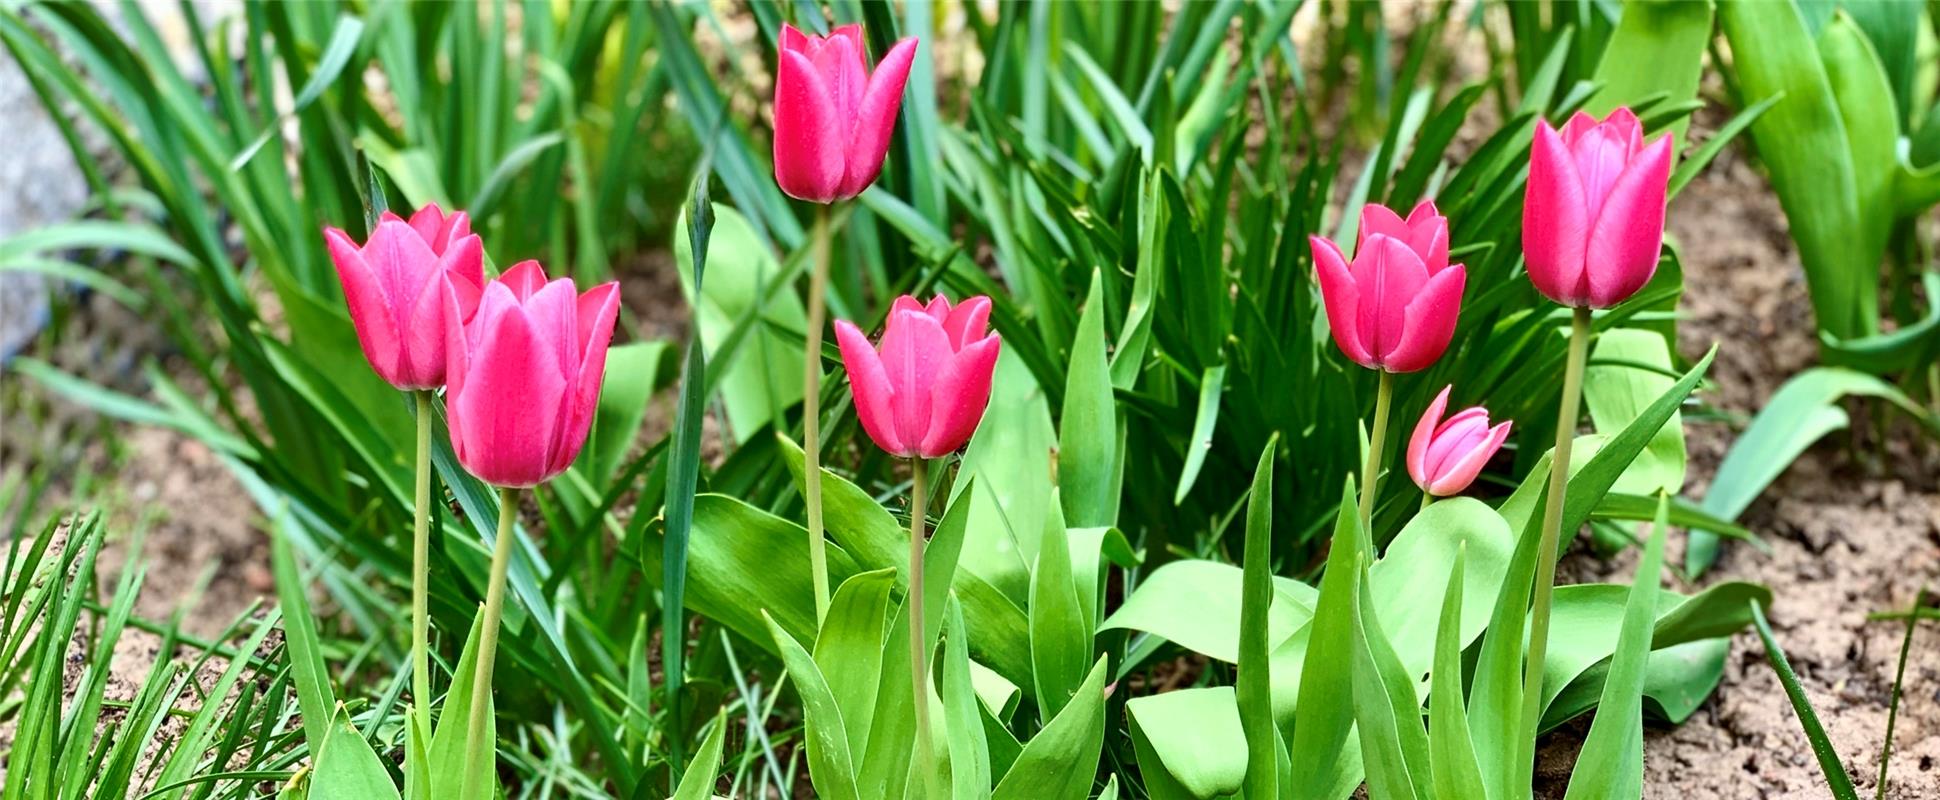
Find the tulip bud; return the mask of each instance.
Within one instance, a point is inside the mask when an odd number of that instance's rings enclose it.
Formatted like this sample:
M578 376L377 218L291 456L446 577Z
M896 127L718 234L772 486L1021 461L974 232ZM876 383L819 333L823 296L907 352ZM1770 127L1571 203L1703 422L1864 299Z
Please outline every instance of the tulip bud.
M488 484L501 487L532 487L564 471L578 455L586 439L599 396L607 351L619 308L617 283L601 284L580 295L569 277L549 281L537 261L524 261L484 288L473 320L461 326L448 317L448 416L454 453L465 469Z
M878 350L854 324L839 320L834 324L862 428L878 446L896 457L936 458L961 448L973 434L987 406L1000 343L998 335L986 333L991 300L980 295L954 307L940 294L925 307L908 295L894 301Z
M446 382L445 324L447 287L457 300L454 312L461 323L473 314L483 279L482 245L478 236L470 232L468 216L462 211L447 215L433 203L414 213L408 222L386 211L365 245L359 247L340 229L326 226L323 236L341 281L352 322L367 360L380 377L397 388L407 390L435 389Z
M1446 496L1460 493L1471 483L1508 436L1512 423L1505 421L1490 428L1487 409L1478 406L1465 409L1444 421L1440 419L1446 407L1451 387L1445 387L1427 409L1414 430L1407 452L1407 468L1415 483L1425 492L1434 496Z
M1448 264L1447 221L1425 200L1404 220L1384 206L1370 204L1363 207L1357 251L1351 264L1333 241L1317 236L1309 237L1330 328L1337 346L1356 364L1393 373L1413 372L1427 367L1441 356L1452 338L1465 285L1464 266Z
M1637 117L1626 108L1615 109L1602 123L1579 111L1559 132L1540 120L1532 146L1524 211L1523 244L1528 275L1538 290L1557 303L1574 307L1608 308L1637 293L1653 276L1661 248L1668 178L1672 159L1670 135L1661 136L1645 146Z
M874 182L879 175L900 106L905 83L918 47L915 37L898 40L873 72L869 71L860 25L841 25L828 37L807 35L786 23L781 32L774 100L774 164L776 181L784 192L795 198L824 204L856 196Z

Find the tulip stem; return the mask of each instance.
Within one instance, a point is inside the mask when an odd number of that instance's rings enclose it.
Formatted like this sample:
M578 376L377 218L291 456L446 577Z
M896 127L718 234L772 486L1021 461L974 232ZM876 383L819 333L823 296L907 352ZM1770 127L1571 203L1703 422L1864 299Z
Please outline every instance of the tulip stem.
M427 713L432 699L428 661L428 582L429 530L431 518L431 467L430 460L433 405L431 390L415 391L417 429L415 519L413 546L412 643L413 704Z
M1540 540L1528 653L1523 688L1519 766L1525 777L1533 767L1534 750L1542 707L1542 685L1550 623L1551 601L1558 558L1559 541L1571 458L1571 447L1575 434L1589 339L1591 335L1591 309L1577 306L1573 311L1571 334Z
M944 797L938 785L929 719L928 688L928 652L925 629L924 592L924 562L926 498L926 461L920 455L911 459L912 479L910 517L910 550L907 600L915 722L918 757L930 800L940 800Z
M519 502L518 488L502 487L500 491L500 517L494 546L480 639L476 653L476 668L471 689L463 799L468 800L485 797L492 787L479 783L494 766L479 762L484 752L495 752L490 715L487 710L491 704L493 674L506 581ZM489 746L479 747L481 740Z
M1377 492L1379 473L1385 442L1393 391L1393 374L1382 369L1380 376L1373 422L1369 437L1368 450L1363 471L1359 512L1361 524L1372 540L1371 517Z
M829 577L826 559L820 476L819 409L822 340L826 314L825 296L827 291L831 237L828 205L819 205L812 234L813 260L805 335L803 393L804 471L804 487L814 598L818 628L827 614L830 601Z
M1425 511L1435 500L1434 494L1424 491L1422 495L1420 506L1418 511Z

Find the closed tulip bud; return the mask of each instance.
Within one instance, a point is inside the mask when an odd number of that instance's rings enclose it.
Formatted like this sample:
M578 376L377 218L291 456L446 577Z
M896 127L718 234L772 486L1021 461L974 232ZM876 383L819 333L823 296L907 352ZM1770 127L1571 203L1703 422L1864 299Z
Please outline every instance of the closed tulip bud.
M569 277L549 281L537 262L525 260L485 287L472 320L462 326L448 320L449 383L447 401L453 450L460 463L477 478L498 487L532 487L564 471L578 455L587 437L601 387L607 351L619 307L617 283L606 283L579 294Z
M360 248L339 228L324 229L325 243L338 272L353 325L367 360L382 379L403 390L435 389L446 383L445 325L447 312L456 314L460 323L472 316L483 281L482 246L478 236L470 232L468 216L462 211L446 215L435 203L418 210L408 222L386 211L366 243ZM458 301L450 311L446 306L447 287Z
M1487 409L1478 406L1465 409L1442 421L1451 388L1445 387L1427 409L1414 430L1407 452L1407 468L1415 483L1425 492L1434 496L1447 496L1459 493L1472 483L1489 460L1506 440L1512 424L1506 420L1490 428Z
M1609 308L1638 292L1655 272L1662 240L1668 178L1672 159L1671 137L1666 135L1644 145L1640 123L1628 108L1617 108L1601 123L1583 112L1576 113L1560 132L1539 121L1532 146L1524 211L1523 244L1528 275L1537 289L1555 302L1572 307Z
M1438 360L1453 337L1465 284L1465 270L1461 264L1449 265L1447 221L1425 200L1404 220L1384 206L1369 204L1362 211L1357 249L1351 264L1336 244L1324 237L1309 237L1332 337L1345 355L1362 366L1399 374L1420 370Z
M781 32L774 100L774 166L777 183L790 197L820 203L829 203L861 194L879 176L917 47L915 37L899 40L871 73L869 68L860 25L841 25L828 37L808 35L785 23Z
M973 434L987 406L1000 343L997 334L986 334L991 300L980 295L954 307L939 294L926 307L908 295L894 301L878 350L854 324L839 320L834 324L862 428L877 445L893 456L935 458L952 452L964 445Z

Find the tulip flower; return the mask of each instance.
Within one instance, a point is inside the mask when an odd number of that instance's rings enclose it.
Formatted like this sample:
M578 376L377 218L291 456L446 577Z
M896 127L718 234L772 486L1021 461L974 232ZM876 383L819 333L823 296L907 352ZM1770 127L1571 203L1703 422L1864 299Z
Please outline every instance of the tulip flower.
M974 297L954 307L939 294L926 307L908 295L895 300L878 351L855 325L842 320L835 323L842 356L854 392L857 414L866 433L884 451L901 458L937 458L961 448L975 430L987 405L999 346L999 336L986 333L990 304L988 297Z
M1609 308L1633 295L1652 278L1659 258L1672 153L1671 136L1664 135L1645 145L1639 120L1626 108L1617 108L1601 122L1579 111L1558 131L1539 121L1532 146L1524 211L1523 243L1527 272L1536 288L1555 302L1574 307Z
M386 211L366 243L359 248L342 229L326 228L323 235L341 281L352 321L366 358L380 377L402 390L436 389L446 382L445 326L447 285L455 292L458 323L471 317L483 279L481 238L470 232L468 215L461 211L447 215L433 203L414 213L408 222Z
M785 193L798 199L824 204L856 196L874 182L880 173L918 43L914 37L899 40L871 73L868 63L860 24L839 26L829 37L812 36L784 23L781 35L774 98L774 164L777 183Z
M484 288L474 319L462 327L448 321L449 383L447 398L453 450L462 466L486 483L502 487L532 487L564 471L577 456L587 437L601 386L606 355L619 305L617 283L602 284L580 295L570 277L548 281L537 261L524 261Z
M1427 495L1437 497L1458 494L1468 486L1507 438L1511 425L1507 420L1490 428L1487 409L1478 406L1465 409L1446 419L1442 419L1451 390L1446 386L1431 404L1418 423L1411 438L1407 454L1407 468L1414 481Z
M1427 367L1442 355L1453 335L1465 284L1465 271L1461 264L1449 265L1447 221L1425 200L1404 220L1387 208L1372 203L1363 208L1357 250L1351 264L1333 241L1317 236L1309 238L1333 339L1344 354L1362 366L1391 373L1413 372Z
M926 460L946 455L962 447L973 434L988 404L1000 342L998 335L986 333L991 306L989 297L975 296L955 306L939 294L926 306L908 295L893 302L878 351L853 323L836 321L836 333L863 429L878 446L896 457L907 458L912 472L907 602L917 751L930 797L942 797L930 742L928 665L930 658L923 629L925 515L927 506Z

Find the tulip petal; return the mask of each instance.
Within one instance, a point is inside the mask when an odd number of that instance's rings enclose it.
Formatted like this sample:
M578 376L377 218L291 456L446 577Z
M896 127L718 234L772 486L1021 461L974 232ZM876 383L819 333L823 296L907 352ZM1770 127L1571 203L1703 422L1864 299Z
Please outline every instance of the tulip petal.
M988 405L995 366L1000 350L1000 339L993 335L971 343L960 350L944 367L931 390L932 400L928 430L918 451L923 458L937 458L955 451L964 445L975 431Z
M892 47L868 78L866 91L859 100L851 135L846 143L845 169L841 184L841 195L851 197L859 194L877 179L895 126L906 82L918 48L918 40L912 37L901 40Z
M808 37L801 31L789 23L784 23L779 39L780 48L784 51L804 52L808 47Z
M505 487L531 487L549 477L548 454L564 398L565 380L556 361L554 351L522 308L512 307L493 317L493 329L483 332L479 347L470 354L472 363L464 387L450 406L452 431L466 442L459 458L467 469L488 484Z
M618 283L609 282L594 287L578 297L575 317L578 324L576 347L579 360L566 366L574 372L571 394L567 402L563 435L554 452L551 467L556 473L569 467L583 448L593 422L603 381L605 364L619 306Z
M1539 121L1532 146L1524 210L1523 241L1526 268L1533 285L1548 298L1565 305L1579 305L1586 299L1584 286L1585 244L1590 228L1584 187L1576 172L1576 162L1562 138L1544 122Z
M413 213L408 222L409 226L415 230L423 241L436 252L444 242L442 235L445 224L445 213L434 203L430 203Z
M890 316L880 347L880 357L890 384L896 389L892 404L898 440L907 447L923 442L931 417L931 388L939 374L954 355L940 323L924 312L897 311Z
M1505 421L1492 428L1479 443L1463 452L1451 463L1445 463L1439 467L1437 476L1427 489L1430 494L1444 496L1456 494L1467 488L1479 474L1507 438L1511 425L1510 421Z
M476 287L484 284L482 242L479 236L468 234L453 241L438 259L442 271L463 277Z
M405 305L415 299L423 287L438 271L438 259L427 244L408 223L386 221L379 223L362 250L366 262L383 288L395 322L402 324Z
M1431 200L1422 200L1411 212L1406 222L1408 232L1407 241L1422 259L1430 275L1437 273L1448 266L1449 237L1447 220L1441 216Z
M1488 418L1486 409L1479 407L1469 407L1452 416L1439 427L1424 458L1424 464L1431 474L1439 474L1449 462L1470 448L1479 445L1488 434Z
M1364 344L1377 360L1384 361L1390 353L1402 346L1407 322L1406 311L1430 277L1421 258L1403 241L1381 233L1370 237L1351 265L1355 282L1361 293L1357 322Z
M777 184L786 193L798 199L822 203L837 199L844 173L845 142L842 133L848 128L835 114L833 98L814 66L800 51L783 50L779 56L774 99L774 167Z
M892 316L898 312L909 311L920 313L928 313L927 306L913 296L909 295L902 295L893 300L889 314Z
M1358 307L1361 301L1359 290L1338 247L1331 240L1316 236L1309 236L1316 270L1316 279L1320 286L1328 322L1335 343L1351 360L1365 367L1376 367L1375 359L1363 343L1358 324Z
M1615 305L1641 289L1654 274L1661 249L1671 154L1670 136L1661 136L1644 150L1615 183L1592 228L1586 250L1586 263L1594 266L1588 269L1589 301L1593 307L1603 308Z
M833 117L845 131L853 125L868 81L865 65L864 47L861 42L859 26L850 25L838 28L836 32L823 40L821 48L811 55L810 60L833 102Z
M878 353L857 326L845 320L837 320L834 325L845 368L851 387L858 418L865 432L879 447L892 455L902 456L907 454L897 434L893 416L893 402L895 390L890 383Z
M519 302L525 302L545 286L548 282L544 268L535 260L526 260L517 263L501 275L496 282L507 287Z
M1375 203L1365 203L1361 209L1356 241L1358 253L1369 237L1376 234L1382 234L1405 241L1409 239L1409 224L1394 211L1383 205Z
M1445 386L1424 412L1411 435L1406 455L1406 466L1414 482L1425 491L1433 476L1428 469L1425 457L1446 407L1452 386Z
M939 293L933 296L929 303L923 307L924 311L941 324L946 324L951 312L951 303L945 295Z
M373 369L382 379L396 386L397 369L401 346L397 321L391 311L385 289L360 251L342 230L328 227L324 232L327 248L336 267L343 289L348 310L361 347Z
M948 317L944 322L944 328L954 349L960 351L969 344L983 338L988 330L988 319L992 306L990 297L979 295L965 300L949 312Z
M441 274L427 281L409 308L401 326L402 342L398 367L398 387L404 389L429 389L444 385L446 370L446 333L443 321L449 289L448 278Z
M1417 371L1434 363L1447 348L1455 330L1465 285L1465 268L1457 263L1431 277L1404 310L1405 319L1398 347L1382 356L1382 368L1390 372L1401 373Z

